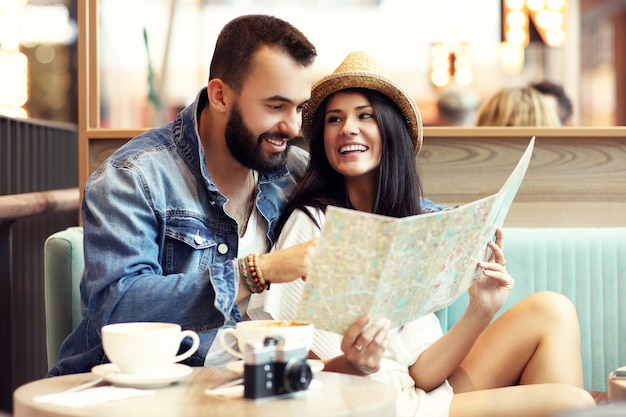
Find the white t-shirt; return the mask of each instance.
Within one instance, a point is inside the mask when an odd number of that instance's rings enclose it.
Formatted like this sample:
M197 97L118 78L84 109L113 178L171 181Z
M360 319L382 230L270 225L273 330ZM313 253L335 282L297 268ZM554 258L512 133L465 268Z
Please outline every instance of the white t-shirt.
M249 254L254 253L266 253L269 248L269 243L266 237L267 223L257 210L255 206L251 213L244 235L239 239L238 252L237 258L245 257ZM251 297L246 297L237 304L243 320L250 320L247 310L251 307L250 304Z
M269 242L266 236L267 228L267 222L254 205L249 218L244 234L239 240L237 258L241 258L246 256L251 253L266 253L269 248ZM205 358L205 366L219 366L225 362L232 360L236 360L221 347L219 340L219 335L220 329ZM250 319L247 312L250 307L250 297L246 297L237 304L243 320ZM230 346L237 351L236 343L232 342ZM255 172L255 179L257 178Z

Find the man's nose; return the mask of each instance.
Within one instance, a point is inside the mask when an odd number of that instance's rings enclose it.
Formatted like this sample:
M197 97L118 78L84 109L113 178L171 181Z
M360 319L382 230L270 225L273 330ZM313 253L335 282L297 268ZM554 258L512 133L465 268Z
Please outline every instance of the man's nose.
M302 114L296 110L288 113L284 118L279 124L279 128L281 132L287 135L292 138L299 134L302 122Z

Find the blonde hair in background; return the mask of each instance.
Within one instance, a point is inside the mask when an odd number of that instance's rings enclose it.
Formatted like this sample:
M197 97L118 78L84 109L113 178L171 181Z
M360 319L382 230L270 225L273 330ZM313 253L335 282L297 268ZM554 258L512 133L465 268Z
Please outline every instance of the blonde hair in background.
M514 87L502 89L480 106L477 117L477 126L523 126L546 127L557 127L561 126L558 116L554 109L549 106L540 92L531 87Z

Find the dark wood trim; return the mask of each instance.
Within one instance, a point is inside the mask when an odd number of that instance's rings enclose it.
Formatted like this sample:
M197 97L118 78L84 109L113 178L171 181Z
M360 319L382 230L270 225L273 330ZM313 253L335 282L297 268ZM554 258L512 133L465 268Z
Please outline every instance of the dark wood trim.
M13 352L12 323L12 265L11 258L12 254L11 241L11 232L12 222L4 222L0 221L0 341L0 368L2 371L0 374L0 410L11 411L10 406L12 398L13 386L13 368L12 364Z
M49 213L55 213L79 209L79 188L70 188L72 189L53 190L47 191L0 196L0 222L15 220L22 218Z
M14 387L15 370L13 360L14 349L19 348L14 345L13 287L12 237L12 228L16 221L26 218L45 214L60 213L78 209L79 203L79 188L66 189L8 195L0 196L0 352L0 409L11 412L12 394Z

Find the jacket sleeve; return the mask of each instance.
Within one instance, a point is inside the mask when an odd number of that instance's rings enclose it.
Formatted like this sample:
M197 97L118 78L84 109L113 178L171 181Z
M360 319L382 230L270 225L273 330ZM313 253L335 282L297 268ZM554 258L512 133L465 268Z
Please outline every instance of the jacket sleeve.
M223 263L211 263L206 268L188 269L179 273L165 274L161 265L164 247L165 225L163 220L153 208L142 177L131 169L105 168L94 175L86 187L83 205L85 268L81 291L83 308L94 327L98 329L107 323L125 321L163 321L180 323L183 327L200 331L218 328L239 314L234 308L239 279L232 259Z

